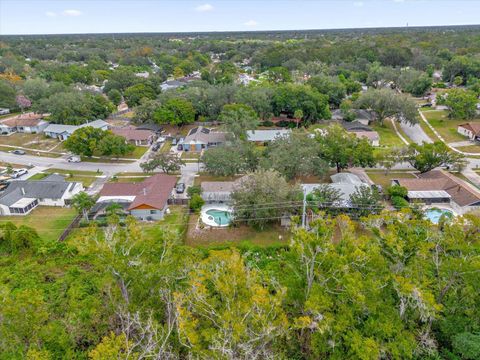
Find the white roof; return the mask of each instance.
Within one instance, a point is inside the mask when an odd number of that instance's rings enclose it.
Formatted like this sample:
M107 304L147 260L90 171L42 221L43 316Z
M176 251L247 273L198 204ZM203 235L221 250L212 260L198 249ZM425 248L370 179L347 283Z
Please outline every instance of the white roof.
M247 130L247 137L249 141L256 142L263 142L272 141L279 137L288 136L290 135L291 131L290 129L275 129L271 130Z
M9 207L16 208L24 208L29 205L37 199L34 198L22 198L13 204Z
M357 185L363 184L362 180L356 175L351 173L345 172L341 172L343 173L338 173L331 176L331 179L333 183L341 183Z
M451 197L446 191L442 190L437 190L435 191L408 191L408 195L407 193L408 198L413 199L423 199L442 198L446 198L450 199Z

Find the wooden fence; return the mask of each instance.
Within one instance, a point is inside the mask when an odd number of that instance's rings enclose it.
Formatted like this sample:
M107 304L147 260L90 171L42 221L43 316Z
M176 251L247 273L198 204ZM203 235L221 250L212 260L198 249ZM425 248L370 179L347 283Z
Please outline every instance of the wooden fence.
M73 230L75 228L77 228L82 218L82 216L81 215L77 215L59 237L58 241L64 241Z

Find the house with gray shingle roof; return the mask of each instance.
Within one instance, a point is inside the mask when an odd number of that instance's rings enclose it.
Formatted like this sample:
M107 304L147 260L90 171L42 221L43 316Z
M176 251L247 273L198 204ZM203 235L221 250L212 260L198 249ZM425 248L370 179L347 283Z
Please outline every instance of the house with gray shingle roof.
M56 138L62 141L68 139L68 137L72 135L74 131L75 131L81 128L89 126L103 130L109 130L109 124L102 120L94 120L96 121L89 122L78 126L74 125L55 124L51 124L47 126L44 130L45 135L54 138Z
M37 181L29 180L11 181L6 189L0 194L0 216L17 215L26 215L39 205L48 206L57 206L62 207L68 205L74 195L76 195L84 189L82 184L77 182L67 182L63 176L53 174L43 179Z
M217 131L201 126L190 129L188 134L183 141L183 142L178 145L179 149L186 151L201 151L205 149L223 144L226 140L226 133Z

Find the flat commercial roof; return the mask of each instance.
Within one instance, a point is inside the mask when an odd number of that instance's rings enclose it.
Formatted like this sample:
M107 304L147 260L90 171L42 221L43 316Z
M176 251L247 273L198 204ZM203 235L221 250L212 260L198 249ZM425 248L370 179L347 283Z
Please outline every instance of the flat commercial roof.
M446 198L450 199L451 197L446 191L440 190L436 190L438 191L408 191L408 195L407 193L408 198L423 199L442 198Z

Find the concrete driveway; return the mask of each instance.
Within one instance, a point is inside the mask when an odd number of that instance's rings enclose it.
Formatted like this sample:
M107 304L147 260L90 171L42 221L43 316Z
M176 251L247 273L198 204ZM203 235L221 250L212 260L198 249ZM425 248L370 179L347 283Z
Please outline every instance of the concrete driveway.
M424 131L419 124L412 125L409 123L402 121L403 122L399 122L401 128L410 139L413 142L420 145L425 142L426 143L431 143L433 142L430 138Z

